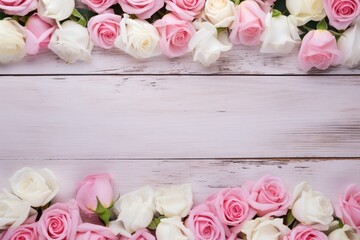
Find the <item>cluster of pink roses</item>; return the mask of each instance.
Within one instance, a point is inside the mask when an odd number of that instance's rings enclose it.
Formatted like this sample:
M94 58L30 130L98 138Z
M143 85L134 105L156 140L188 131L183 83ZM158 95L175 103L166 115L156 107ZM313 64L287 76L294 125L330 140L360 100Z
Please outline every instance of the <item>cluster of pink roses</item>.
M195 240L256 240L260 239L279 240L360 240L360 186L350 185L346 191L345 195L340 197L339 202L333 206L330 201L317 191L313 191L307 183L303 182L296 186L292 195L281 180L273 176L265 176L256 182L246 182L240 187L222 189L208 197L205 202L193 207L192 190L189 184L156 189L147 186L126 194L117 199L114 198L113 184L108 174L97 174L88 176L77 185L76 198L64 203L49 203L59 190L52 171L45 169L35 171L29 168L22 168L9 179L14 195L5 190L0 196L0 232L0 240L121 240L167 240L172 239Z

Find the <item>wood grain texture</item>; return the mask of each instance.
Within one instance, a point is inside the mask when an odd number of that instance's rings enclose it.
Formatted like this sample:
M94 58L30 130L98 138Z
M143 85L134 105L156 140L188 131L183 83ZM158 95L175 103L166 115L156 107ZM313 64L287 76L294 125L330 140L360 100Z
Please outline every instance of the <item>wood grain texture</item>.
M291 54L281 57L274 57L270 55L260 54L257 47L252 48L236 46L231 51L224 53L220 59L216 63L209 67L204 67L199 63L193 61L190 53L181 58L175 59L168 59L162 56L142 61L137 60L124 53L119 50L113 49L107 51L95 48L93 52L93 58L90 63L80 62L73 64L67 64L62 60L57 57L54 53L47 51L35 56L29 56L18 63L4 65L0 65L0 75L39 74L123 74L127 74L131 75L136 74L288 74L293 75L306 73L298 69L297 56L298 49ZM331 68L326 71L311 71L310 74L319 74L323 75L330 74L360 74L360 66L355 69L349 69L345 67L340 66Z
M326 161L308 160L304 161L299 159L295 161L257 160L198 160L190 159L181 161L177 160L116 160L95 159L91 160L59 160L43 161L39 160L27 161L18 160L6 161L0 161L1 165L0 172L1 187L8 188L7 179L17 170L25 166L39 169L46 167L54 171L60 183L59 201L65 201L75 196L75 184L91 173L107 172L111 174L115 184L116 193L124 194L145 185L150 185L154 187L166 186L174 184L191 183L193 188L194 195L196 202L202 201L210 194L221 188L239 186L246 180L255 181L267 174L278 176L284 181L291 192L297 184L303 181L308 181L313 189L321 192L335 202L350 183L360 184L360 160L331 160Z
M46 76L42 77L0 77L0 159L66 159L121 158L229 158L316 157L360 157L360 82L358 76L336 77L320 76L316 77L302 76L294 76L290 78L285 76L226 76L222 77L206 76L64 76L55 77Z

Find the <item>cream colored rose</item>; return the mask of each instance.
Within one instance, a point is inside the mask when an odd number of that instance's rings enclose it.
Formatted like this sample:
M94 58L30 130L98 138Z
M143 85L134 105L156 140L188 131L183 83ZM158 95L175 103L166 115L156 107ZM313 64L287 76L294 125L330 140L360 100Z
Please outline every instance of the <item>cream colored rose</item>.
M229 27L233 22L235 17L236 11L235 3L230 0L207 0L205 4L205 7L203 13L203 17L208 20L217 27Z
M23 200L29 202L32 207L40 207L45 205L51 201L59 191L59 187L54 174L50 170L45 168L37 172L30 168L25 167L17 171L9 180L13 193Z
M302 182L296 186L293 196L294 200L291 210L293 215L301 224L305 225L310 226L321 231L328 229L330 224L333 220L333 215L334 211L330 200L326 198L320 193L312 190L307 182Z
M345 225L341 228L337 229L333 231L328 235L328 239L331 240L360 240L360 235L357 234L356 231L349 226L347 225Z
M300 37L298 33L298 29L296 25L296 20L291 16L286 16L282 15L273 17L271 12L267 14L265 22L266 27L261 37L262 44L260 51L262 53L269 53L273 54L280 55L291 53L294 47L298 44L300 44Z
M72 13L75 7L75 0L39 0L38 5L38 11L39 15L54 19L58 21L64 20L71 16Z
M290 14L294 16L295 17L297 21L297 25L300 26L304 25L308 22L312 20L313 21L319 21L323 19L326 15L325 11L323 7L322 0L286 0L286 6Z
M62 59L68 63L73 63L79 60L86 61L90 61L91 57L91 52L93 47L93 43L91 42L89 34L86 28L82 26L71 20L69 20L62 23L61 28L57 29L52 36L48 48L50 49Z
M128 14L125 14L120 23L120 36L116 39L115 43L115 47L120 49L134 57L138 59L144 59L162 54L159 46L160 36L156 28L151 24L144 20L136 19L131 19Z
M0 230L2 230L6 229L10 227L16 227L21 225L28 217L31 212L31 208L30 203L26 202L27 201L22 200L6 191L7 190L3 190L3 192L0 192Z
M152 221L155 210L154 197L154 193L151 187L147 186L139 189L139 190L123 195L115 204L113 208L114 212L117 216L117 220L110 222L110 228L115 235L120 234L127 237L130 237L132 233L140 229L146 228Z
M185 185L173 186L166 188L162 188L158 189L155 193L155 200L156 210L162 215L169 218L176 216L183 218L187 216L193 204L193 198L191 186L190 184L183 184Z
M15 21L10 19L0 20L0 63L6 63L14 61L18 61L22 59L26 54L25 45L25 33L23 27Z
M260 240L264 239L269 240L278 240L283 239L284 236L290 232L289 228L283 224L283 220L279 218L271 219L273 218L263 217L259 217L255 219L250 221L247 221L244 225L241 231L242 233L246 234L246 240Z
M338 41L338 46L343 56L343 63L347 66L352 68L358 66L360 62L360 43L359 45L360 39L360 23L359 23L357 24L356 24L352 27L346 30L341 36Z
M195 240L195 238L191 231L185 227L180 217L176 216L175 217L169 218L165 218L161 219L160 223L157 227L156 232L156 239L159 240L168 240L172 239L181 240Z

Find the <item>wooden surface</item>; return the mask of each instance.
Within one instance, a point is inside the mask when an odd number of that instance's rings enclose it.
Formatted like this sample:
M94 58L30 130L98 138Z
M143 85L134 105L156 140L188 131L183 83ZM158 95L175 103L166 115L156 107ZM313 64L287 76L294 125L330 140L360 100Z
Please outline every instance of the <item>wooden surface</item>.
M61 180L62 189L59 198L67 199L74 195L73 184L87 174L99 171L106 171L112 174L120 192L124 193L148 183L154 186L187 182L193 183L197 201L204 199L206 195L220 187L237 185L246 179L255 179L269 173L282 177L292 189L300 180L307 180L318 190L335 200L349 182L360 183L360 101L360 69L332 68L325 72L313 71L308 75L296 68L296 52L283 58L260 55L256 49L238 48L226 53L213 67L205 68L197 63L192 63L190 55L180 59L171 60L161 57L141 62L116 51L103 51L95 48L92 63L65 64L50 52L45 52L35 57L28 57L18 64L0 65L0 178L3 183L16 170L23 166L38 168L47 167L52 168Z

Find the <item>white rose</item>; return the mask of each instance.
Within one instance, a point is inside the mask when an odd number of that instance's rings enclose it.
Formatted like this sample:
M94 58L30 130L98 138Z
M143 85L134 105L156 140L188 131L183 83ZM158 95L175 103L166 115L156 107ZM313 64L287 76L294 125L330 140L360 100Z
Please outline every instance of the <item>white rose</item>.
M217 30L215 26L208 22L194 22L194 27L198 30L191 39L189 43L189 49L193 52L193 61L198 61L204 65L204 66L208 66L215 62L219 59L221 52L228 51L232 48L232 44L229 42L228 35L227 31L223 31L218 35Z
M25 55L26 51L25 50L25 33L23 27L14 20L9 19L0 20L0 63L7 63L13 61L18 61L22 59Z
M131 19L128 14L125 14L120 23L120 36L116 39L115 44L116 47L124 51L134 57L138 59L144 59L162 54L159 45L160 36L156 28L151 24L144 20L136 19Z
M294 47L301 41L296 24L296 20L291 16L287 17L283 15L278 15L280 16L273 17L271 12L267 14L265 22L266 27L261 37L262 44L260 51L262 53L282 54L286 54L291 53Z
M54 19L58 21L64 20L71 16L72 13L75 7L75 0L39 0L38 7L38 13L42 16Z
M333 231L328 235L328 239L331 240L360 240L360 235L357 234L356 231L349 226L348 225L344 225L343 228L340 228Z
M186 184L178 186L172 186L168 188L162 188L158 189L155 193L155 200L156 210L162 215L169 218L169 217L178 216L182 218L187 216L193 204L193 198L191 186L190 184Z
M156 239L159 240L168 240L172 239L181 240L195 240L194 236L190 230L186 228L181 220L181 218L177 216L170 218L164 218L160 220L160 224L157 226L156 233Z
M86 28L71 20L69 20L62 23L61 28L57 29L52 36L48 48L50 49L62 59L69 63L73 63L77 61L77 60L88 61L91 59L91 52L93 47L93 43L91 42L89 34L87 28Z
M215 27L229 27L233 22L235 18L236 12L236 8L234 3L230 0L207 0L205 4L205 6L203 14L204 18L209 20L211 23L215 25Z
M312 20L313 21L319 21L323 19L326 15L325 11L322 4L322 0L286 0L286 6L290 14L294 16L295 17L297 21L297 25L300 26L304 25L308 22Z
M247 235L246 236L246 240L260 240L264 239L269 240L279 240L281 239L290 232L289 228L283 224L283 220L279 218L273 219L271 219L267 217L259 217L255 219L245 222L241 231L242 232Z
M131 234L140 229L146 228L152 221L155 210L154 197L154 193L151 187L147 186L139 189L139 190L123 195L115 204L113 208L114 212L117 216L117 220L110 222L110 228L115 235L120 234L127 237L131 237Z
M23 200L29 202L32 207L40 207L45 205L51 201L59 191L59 187L54 174L50 170L45 168L37 172L30 168L25 167L17 171L9 180L13 193Z
M338 46L343 56L343 63L347 66L352 67L352 68L357 66L360 62L360 43L359 45L360 39L360 22L352 27L346 30L341 36L338 41Z
M16 227L21 225L28 217L31 212L31 207L29 203L20 199L17 197L11 194L5 190L2 190L4 191L0 193L0 230L2 230L6 229L10 227Z
M310 187L307 182L302 182L296 186L293 196L294 202L291 209L293 215L301 224L305 225L310 226L321 231L328 229L330 224L333 220L333 215L334 211L330 200L324 197L321 193L314 191Z

